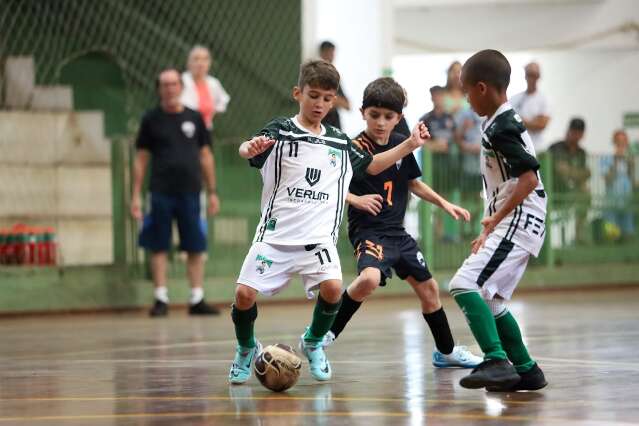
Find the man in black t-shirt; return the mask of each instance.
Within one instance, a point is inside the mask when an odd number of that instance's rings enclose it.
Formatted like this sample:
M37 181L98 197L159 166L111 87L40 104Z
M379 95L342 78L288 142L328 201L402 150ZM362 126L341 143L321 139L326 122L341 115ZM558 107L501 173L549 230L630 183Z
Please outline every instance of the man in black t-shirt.
M151 252L151 268L154 287L155 303L150 312L150 316L164 316L168 314L168 292L166 284L167 255L171 242L172 220L176 218L180 237L180 248L188 253L187 268L191 289L189 313L193 315L219 314L219 310L205 303L203 296L204 257L207 247L205 220L200 217L200 194L203 176L208 190L208 213L214 215L219 211L219 200L216 193L215 164L210 144L209 134L199 113L183 106L179 100L183 86L179 72L174 69L166 69L159 74L156 83L161 105L146 112L142 119L136 145L137 150L134 167L134 183L131 205L131 214L137 220L142 220L141 197L142 185L149 161L151 165L150 187L151 203L149 215L145 216L138 243Z
M399 277L410 284L420 299L423 315L433 335L437 349L433 354L433 364L437 367L457 367L472 368L483 360L463 348L455 345L446 316L439 298L437 282L433 278L415 240L405 231L403 223L407 205L411 193L438 206L455 218L469 220L470 214L464 209L448 202L420 180L421 172L412 153L376 176L366 175L353 178L349 187L348 204L349 238L356 252L358 276L343 294L340 309L330 331L325 335L324 344L328 345L340 334L352 316L359 308L364 299L380 285L384 287L387 278L391 278L393 268ZM373 156L394 148L405 139L401 134L391 132L401 118L405 99L403 89L392 78L380 78L369 84L364 93L362 113L368 127L352 141L355 145Z

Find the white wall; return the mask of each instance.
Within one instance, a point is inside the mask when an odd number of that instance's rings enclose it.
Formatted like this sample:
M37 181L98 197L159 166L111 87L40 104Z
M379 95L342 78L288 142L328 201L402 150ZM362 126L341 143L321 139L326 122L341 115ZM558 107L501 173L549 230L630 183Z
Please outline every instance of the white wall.
M390 69L392 42L392 3L385 0L303 0L303 11L304 21L310 23L303 28L304 59L317 56L317 47L322 40L329 40L337 46L335 64L342 78L342 88L351 102L351 112L340 112L343 130L352 136L362 130L363 124L359 110L364 89L369 82L382 75L385 69Z
M395 40L398 54L431 51L447 52L474 51L489 47L510 51L547 49L571 47L637 48L637 32L617 33L613 30L626 23L639 23L639 2L635 0L500 0L485 0L445 2L420 1L404 2L395 0L398 5L395 12Z

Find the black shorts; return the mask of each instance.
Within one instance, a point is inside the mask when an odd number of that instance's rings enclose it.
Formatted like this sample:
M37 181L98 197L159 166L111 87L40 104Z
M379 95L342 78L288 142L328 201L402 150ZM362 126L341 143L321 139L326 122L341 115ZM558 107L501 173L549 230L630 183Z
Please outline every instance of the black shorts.
M392 267L399 278L404 279L410 276L420 282L429 280L432 276L427 266L425 259L416 242L411 236L407 234L396 236L383 236L372 233L363 233L352 239L356 257L358 274L367 267L378 268L381 272L381 286L386 285L386 280L392 277Z

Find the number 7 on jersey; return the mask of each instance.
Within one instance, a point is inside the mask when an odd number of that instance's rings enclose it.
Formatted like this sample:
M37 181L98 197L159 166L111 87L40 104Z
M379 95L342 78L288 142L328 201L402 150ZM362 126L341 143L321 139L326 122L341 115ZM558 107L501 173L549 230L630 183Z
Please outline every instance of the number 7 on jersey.
M384 190L388 192L387 193L386 200L388 205L391 206L393 205L392 201L393 183L392 181L387 181L385 182L384 183Z

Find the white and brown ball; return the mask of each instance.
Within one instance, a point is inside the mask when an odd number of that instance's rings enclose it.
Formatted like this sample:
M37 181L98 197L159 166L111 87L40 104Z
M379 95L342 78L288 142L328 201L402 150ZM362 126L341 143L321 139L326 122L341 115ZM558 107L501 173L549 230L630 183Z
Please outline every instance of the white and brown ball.
M256 358L254 366L255 373L261 384L266 388L276 392L282 392L292 387L297 381L300 375L302 361L293 348L284 344L276 344L265 347L262 351Z

